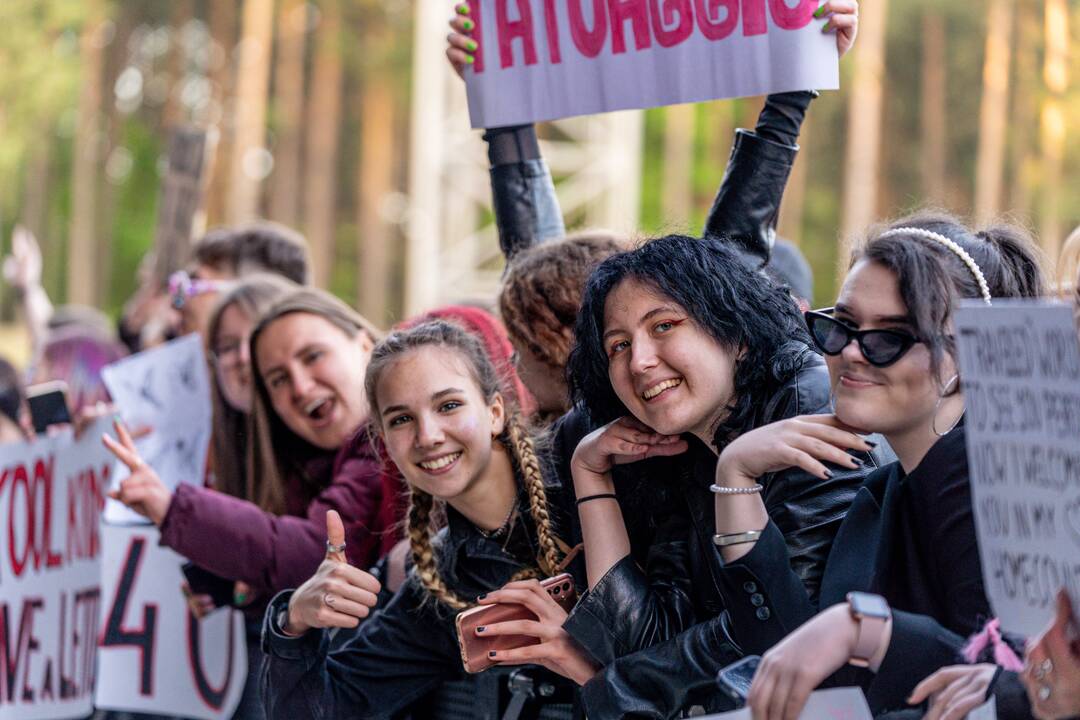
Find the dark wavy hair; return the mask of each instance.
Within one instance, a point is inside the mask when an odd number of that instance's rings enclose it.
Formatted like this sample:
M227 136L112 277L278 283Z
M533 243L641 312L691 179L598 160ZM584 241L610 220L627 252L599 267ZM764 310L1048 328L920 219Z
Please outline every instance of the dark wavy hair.
M791 295L763 274L748 267L725 240L714 238L700 239L679 235L671 235L649 241L637 249L614 255L598 265L587 282L575 329L575 344L569 357L568 379L575 401L583 405L593 422L601 425L629 413L612 388L608 374L608 357L603 343L605 303L609 294L624 280L633 279L645 284L685 309L693 322L734 354L740 353L734 369L734 391L726 415L715 432L714 443L718 448L732 435L754 428L756 412L762 409L776 389L792 377L806 355L809 336Z
M861 260L879 263L897 276L901 298L908 311L914 332L930 350L932 372L937 376L945 355L955 355L955 340L948 329L954 305L961 298L981 298L981 292L973 274L954 251L935 241L912 233L884 234L908 228L926 230L940 234L955 242L971 256L983 274L992 298L1035 298L1043 296L1047 289L1042 256L1032 236L1021 227L1001 221L976 232L956 217L943 211L923 210L891 222L871 228L865 240L852 252L851 267Z

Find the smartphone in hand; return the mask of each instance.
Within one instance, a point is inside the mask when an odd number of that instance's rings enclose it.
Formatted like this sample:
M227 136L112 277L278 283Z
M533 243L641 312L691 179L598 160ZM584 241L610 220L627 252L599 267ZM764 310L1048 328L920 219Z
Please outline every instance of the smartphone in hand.
M475 631L477 627L518 620L538 620L537 616L523 605L499 603L474 607L458 614L455 621L457 630L462 661L466 672L478 673L497 664L487 655L491 651L501 651L539 644L540 640L527 636L496 636L486 637L478 636ZM577 597L572 575L564 573L541 581L541 585L556 602L568 612L574 607Z
M717 683L720 689L739 707L743 707L746 702L755 673L761 660L760 656L753 655L742 658L720 670L717 676Z
M29 386L26 391L27 400L35 433L40 435L46 433L48 426L72 423L67 397L67 384L61 381L53 381Z
M188 562L183 565L181 569L192 593L199 595L209 595L215 607L227 607L233 604L235 582L216 575L192 563Z

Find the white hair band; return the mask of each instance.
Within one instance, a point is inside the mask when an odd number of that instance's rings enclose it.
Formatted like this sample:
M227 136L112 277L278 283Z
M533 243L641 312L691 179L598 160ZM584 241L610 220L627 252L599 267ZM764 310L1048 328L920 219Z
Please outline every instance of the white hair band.
M950 250L959 257L975 279L980 291L982 298L987 305L991 305L991 295L988 284L983 273L972 256L957 243L944 235L927 229L912 227L903 227L890 230L880 235L879 238L891 237L901 235L913 235L937 242Z

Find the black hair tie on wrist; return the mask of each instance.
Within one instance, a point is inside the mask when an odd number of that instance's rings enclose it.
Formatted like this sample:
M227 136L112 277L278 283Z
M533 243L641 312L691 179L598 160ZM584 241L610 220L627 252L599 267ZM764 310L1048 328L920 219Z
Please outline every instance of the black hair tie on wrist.
M592 500L608 498L617 500L617 495L613 493L601 493L599 494L589 495L576 500L576 505L579 506L584 503Z

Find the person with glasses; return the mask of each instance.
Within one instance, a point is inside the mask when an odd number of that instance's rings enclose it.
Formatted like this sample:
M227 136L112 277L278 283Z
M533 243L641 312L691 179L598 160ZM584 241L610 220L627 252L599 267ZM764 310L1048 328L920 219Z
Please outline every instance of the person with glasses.
M301 286L310 283L310 267L306 239L294 230L276 223L263 221L244 225L214 228L208 232L193 245L190 266L172 274L167 282L171 307L179 313L178 333L204 332L219 295L229 289L237 280L256 273L275 274Z
M957 662L964 638L978 631L991 616L978 557L965 444L963 386L955 358L952 312L957 301L970 298L990 304L997 298L1038 297L1045 287L1034 243L1024 231L1004 224L976 233L949 215L922 213L873 230L857 251L834 308L805 314L812 341L827 359L835 413L791 418L741 435L720 453L713 487L717 543L723 562L721 577L735 641L746 654L764 654L748 698L756 719L796 719L811 691L824 682L863 686L874 713L904 708L914 685L936 669ZM834 539L817 598L805 594L791 566L791 556L774 517L762 499L760 477L795 466L823 480L833 476L833 467L853 464L849 451L865 447L865 433L881 433L897 454L898 460L868 475ZM755 585L760 602L749 601L743 588ZM762 606L772 610L766 620L759 615Z

